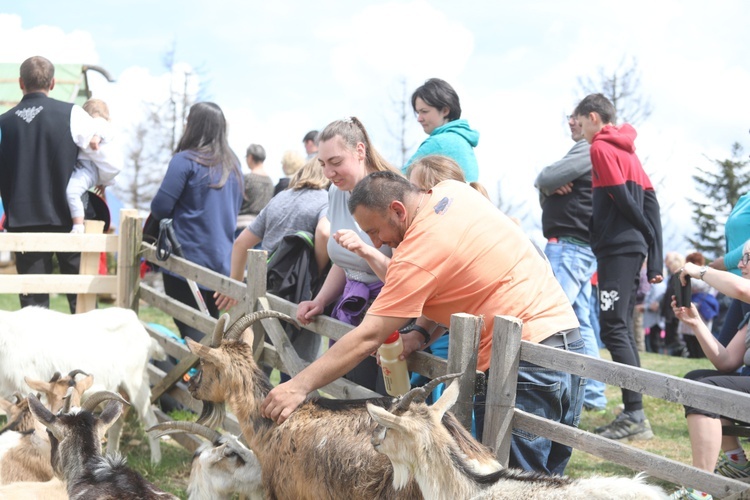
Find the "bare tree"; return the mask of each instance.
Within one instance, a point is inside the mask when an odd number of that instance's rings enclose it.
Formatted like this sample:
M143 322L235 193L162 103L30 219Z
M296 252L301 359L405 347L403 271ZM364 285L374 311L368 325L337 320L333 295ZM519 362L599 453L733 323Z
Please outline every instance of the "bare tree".
M189 109L204 89L199 78L199 72L183 64L175 64L175 45L164 54L163 62L170 75L168 97L165 101L155 103L143 102L144 118L134 126L130 143L126 146L124 167L115 190L116 194L128 205L145 211L149 210L151 200L158 190L171 157L176 148L184 127Z
M164 176L171 152L170 145L170 134L166 134L163 125L163 119L158 106L143 103L145 119L135 125L130 143L126 146L125 155L125 166L115 187L115 192L126 205L145 211L149 210L151 200L155 194Z
M629 123L634 126L648 119L652 112L652 107L649 99L642 94L641 89L640 73L635 56L627 59L624 55L616 68L611 73L602 66L598 70L598 79L578 77L579 86L586 95L593 93L602 93L612 102L615 108L618 123Z
M404 166L410 157L409 153L413 148L416 143L408 138L409 124L413 122L413 114L406 78L402 77L399 81L398 97L390 97L391 105L391 115L393 119L386 118L386 123L389 133L397 144L397 159L394 163L400 166Z

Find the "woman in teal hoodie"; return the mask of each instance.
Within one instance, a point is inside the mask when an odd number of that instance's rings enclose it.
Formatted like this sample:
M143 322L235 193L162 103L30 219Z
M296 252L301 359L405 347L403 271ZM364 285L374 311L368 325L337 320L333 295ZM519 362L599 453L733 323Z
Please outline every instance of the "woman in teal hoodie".
M417 151L402 169L404 174L413 162L425 156L435 154L450 157L460 165L468 182L478 182L478 166L473 148L478 145L479 133L469 127L468 122L464 119L460 119L461 111L459 97L449 83L437 78L433 78L428 80L413 93L411 100L418 121L429 136L419 147Z

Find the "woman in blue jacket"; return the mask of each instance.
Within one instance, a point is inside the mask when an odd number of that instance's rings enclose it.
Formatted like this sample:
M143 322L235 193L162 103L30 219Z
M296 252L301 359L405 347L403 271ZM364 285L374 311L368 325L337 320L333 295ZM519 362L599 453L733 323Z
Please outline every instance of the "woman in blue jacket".
M151 204L151 213L155 219L172 218L175 235L181 246L185 259L224 275L229 275L231 254L237 218L242 200L243 184L239 161L228 145L225 116L217 104L203 101L191 107L184 132L177 146L161 185ZM197 308L197 304L185 279L165 271L163 275L165 291L167 295L187 305ZM179 321L175 320L183 338L188 336L197 341L204 336L201 332ZM211 316L218 317L218 310L213 299L213 291L200 289Z
M478 143L479 133L469 127L467 120L460 119L461 113L460 100L454 89L446 81L436 78L431 78L414 91L411 100L414 111L417 116L417 120L429 136L419 147L417 151L402 169L405 174L410 165L422 157L435 154L449 157L458 163L462 169L468 182L478 182L478 166L474 151Z

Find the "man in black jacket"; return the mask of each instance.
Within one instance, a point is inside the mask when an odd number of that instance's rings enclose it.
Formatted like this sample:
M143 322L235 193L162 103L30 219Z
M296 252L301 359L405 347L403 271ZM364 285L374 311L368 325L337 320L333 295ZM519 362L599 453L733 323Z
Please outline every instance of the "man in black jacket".
M5 229L9 232L70 232L72 222L66 199L66 188L74 167L79 149L91 145L95 148L95 125L93 119L80 107L48 97L55 84L54 67L50 61L41 56L34 56L21 63L19 83L24 96L19 104L0 116L0 191L6 216ZM16 266L18 274L50 274L53 266L51 252L16 253ZM56 252L61 273L78 274L80 254ZM34 305L49 307L49 294L20 295L21 307ZM75 311L75 295L67 295L71 311Z
M583 136L580 125L574 115L569 115L568 125L575 144L563 158L541 170L534 184L539 190L542 209L542 229L547 242L544 251L548 258L553 271L572 305L580 324L580 331L585 343L585 353L599 359L599 339L593 328L591 317L591 279L596 269L596 259L590 247L589 223L592 213L592 183L590 146ZM603 413L606 409L605 383L590 378L586 384L584 395L584 409Z

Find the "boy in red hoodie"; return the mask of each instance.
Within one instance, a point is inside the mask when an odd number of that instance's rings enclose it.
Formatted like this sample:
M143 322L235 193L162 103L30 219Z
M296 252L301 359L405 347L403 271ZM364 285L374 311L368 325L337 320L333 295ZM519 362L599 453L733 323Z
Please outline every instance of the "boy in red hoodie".
M590 94L579 103L574 113L581 126L584 137L591 145L593 214L590 222L591 246L597 260L599 286L601 338L615 362L640 367L640 360L634 337L632 319L641 266L647 255L647 273L650 283L662 282L662 236L659 206L652 184L635 153L636 130L628 124L615 126L615 109L611 102L601 94ZM624 411L612 422L595 430L597 434L614 440L649 439L654 435L643 409L642 394L622 388Z

